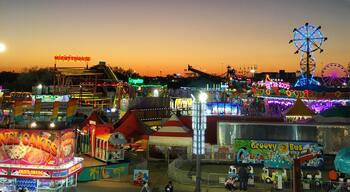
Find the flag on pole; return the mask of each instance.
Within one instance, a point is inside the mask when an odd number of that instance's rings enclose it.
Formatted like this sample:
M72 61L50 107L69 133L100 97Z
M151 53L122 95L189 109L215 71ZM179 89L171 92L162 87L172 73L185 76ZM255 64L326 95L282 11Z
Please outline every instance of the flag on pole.
M23 120L23 101L17 101L19 100L15 101L14 105L13 109L14 107L14 113L13 111L14 117L15 124L16 123L23 122L24 118Z
M34 110L34 117L40 117L41 105L41 100L40 99L36 99L35 101Z
M55 101L53 105L52 116L51 117L51 121L56 120L58 116L60 103L59 101Z
M67 106L66 117L68 122L71 122L73 117L75 114L77 110L77 99L70 99L67 104Z

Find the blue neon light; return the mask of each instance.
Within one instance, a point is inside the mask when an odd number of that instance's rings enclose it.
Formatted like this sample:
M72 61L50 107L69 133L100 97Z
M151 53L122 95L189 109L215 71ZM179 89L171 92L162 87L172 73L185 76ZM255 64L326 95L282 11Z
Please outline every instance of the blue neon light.
M318 49L318 47L321 47L323 43L324 39L324 37L321 31L320 32L320 28L315 27L314 25L308 24L309 25L304 25L296 29L294 33L294 42L295 46L299 49L300 47L300 51L305 52L312 52ZM309 41L306 40L309 39Z

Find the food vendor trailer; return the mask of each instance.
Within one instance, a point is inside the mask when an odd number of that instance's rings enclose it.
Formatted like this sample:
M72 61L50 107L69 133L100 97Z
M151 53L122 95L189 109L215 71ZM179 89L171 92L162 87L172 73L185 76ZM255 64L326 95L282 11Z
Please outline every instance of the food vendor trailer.
M82 158L74 157L75 134L72 129L60 129L57 128L53 129L0 129L0 190L7 192L22 190L26 190L31 192L48 191L61 191L70 188L76 188L77 182L77 174L82 168Z

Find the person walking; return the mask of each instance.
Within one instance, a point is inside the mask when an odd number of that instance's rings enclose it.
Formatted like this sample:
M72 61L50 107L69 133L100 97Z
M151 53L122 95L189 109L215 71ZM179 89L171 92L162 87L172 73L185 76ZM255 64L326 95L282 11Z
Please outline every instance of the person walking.
M232 192L237 189L235 186L235 179L233 177L229 177L225 182L224 184L226 189L231 192Z
M148 182L144 182L144 183L140 191L141 192L151 192L151 190L148 184Z
M165 187L165 192L173 192L173 188L172 181L169 181L167 185Z
M245 167L246 166L242 166L242 168L241 166L238 173L240 185L240 190L246 191L247 189L248 177L248 173Z

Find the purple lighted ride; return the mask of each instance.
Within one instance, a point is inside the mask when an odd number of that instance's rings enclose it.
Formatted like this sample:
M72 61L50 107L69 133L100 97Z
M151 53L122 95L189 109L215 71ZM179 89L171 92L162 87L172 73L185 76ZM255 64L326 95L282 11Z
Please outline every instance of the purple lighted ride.
M329 87L342 87L346 86L348 77L348 72L346 68L339 64L335 63L330 63L326 65L325 65L323 69L322 70L322 78L324 86Z
M319 113L333 107L340 106L350 105L350 100L348 99L331 100L327 99L311 100L313 99L303 99L302 101L312 110L316 113ZM281 113L286 112L289 108L293 106L296 99L292 98L287 98L269 97L265 97L265 100L268 108L272 108L276 109L277 105L279 110L280 109L279 113Z

